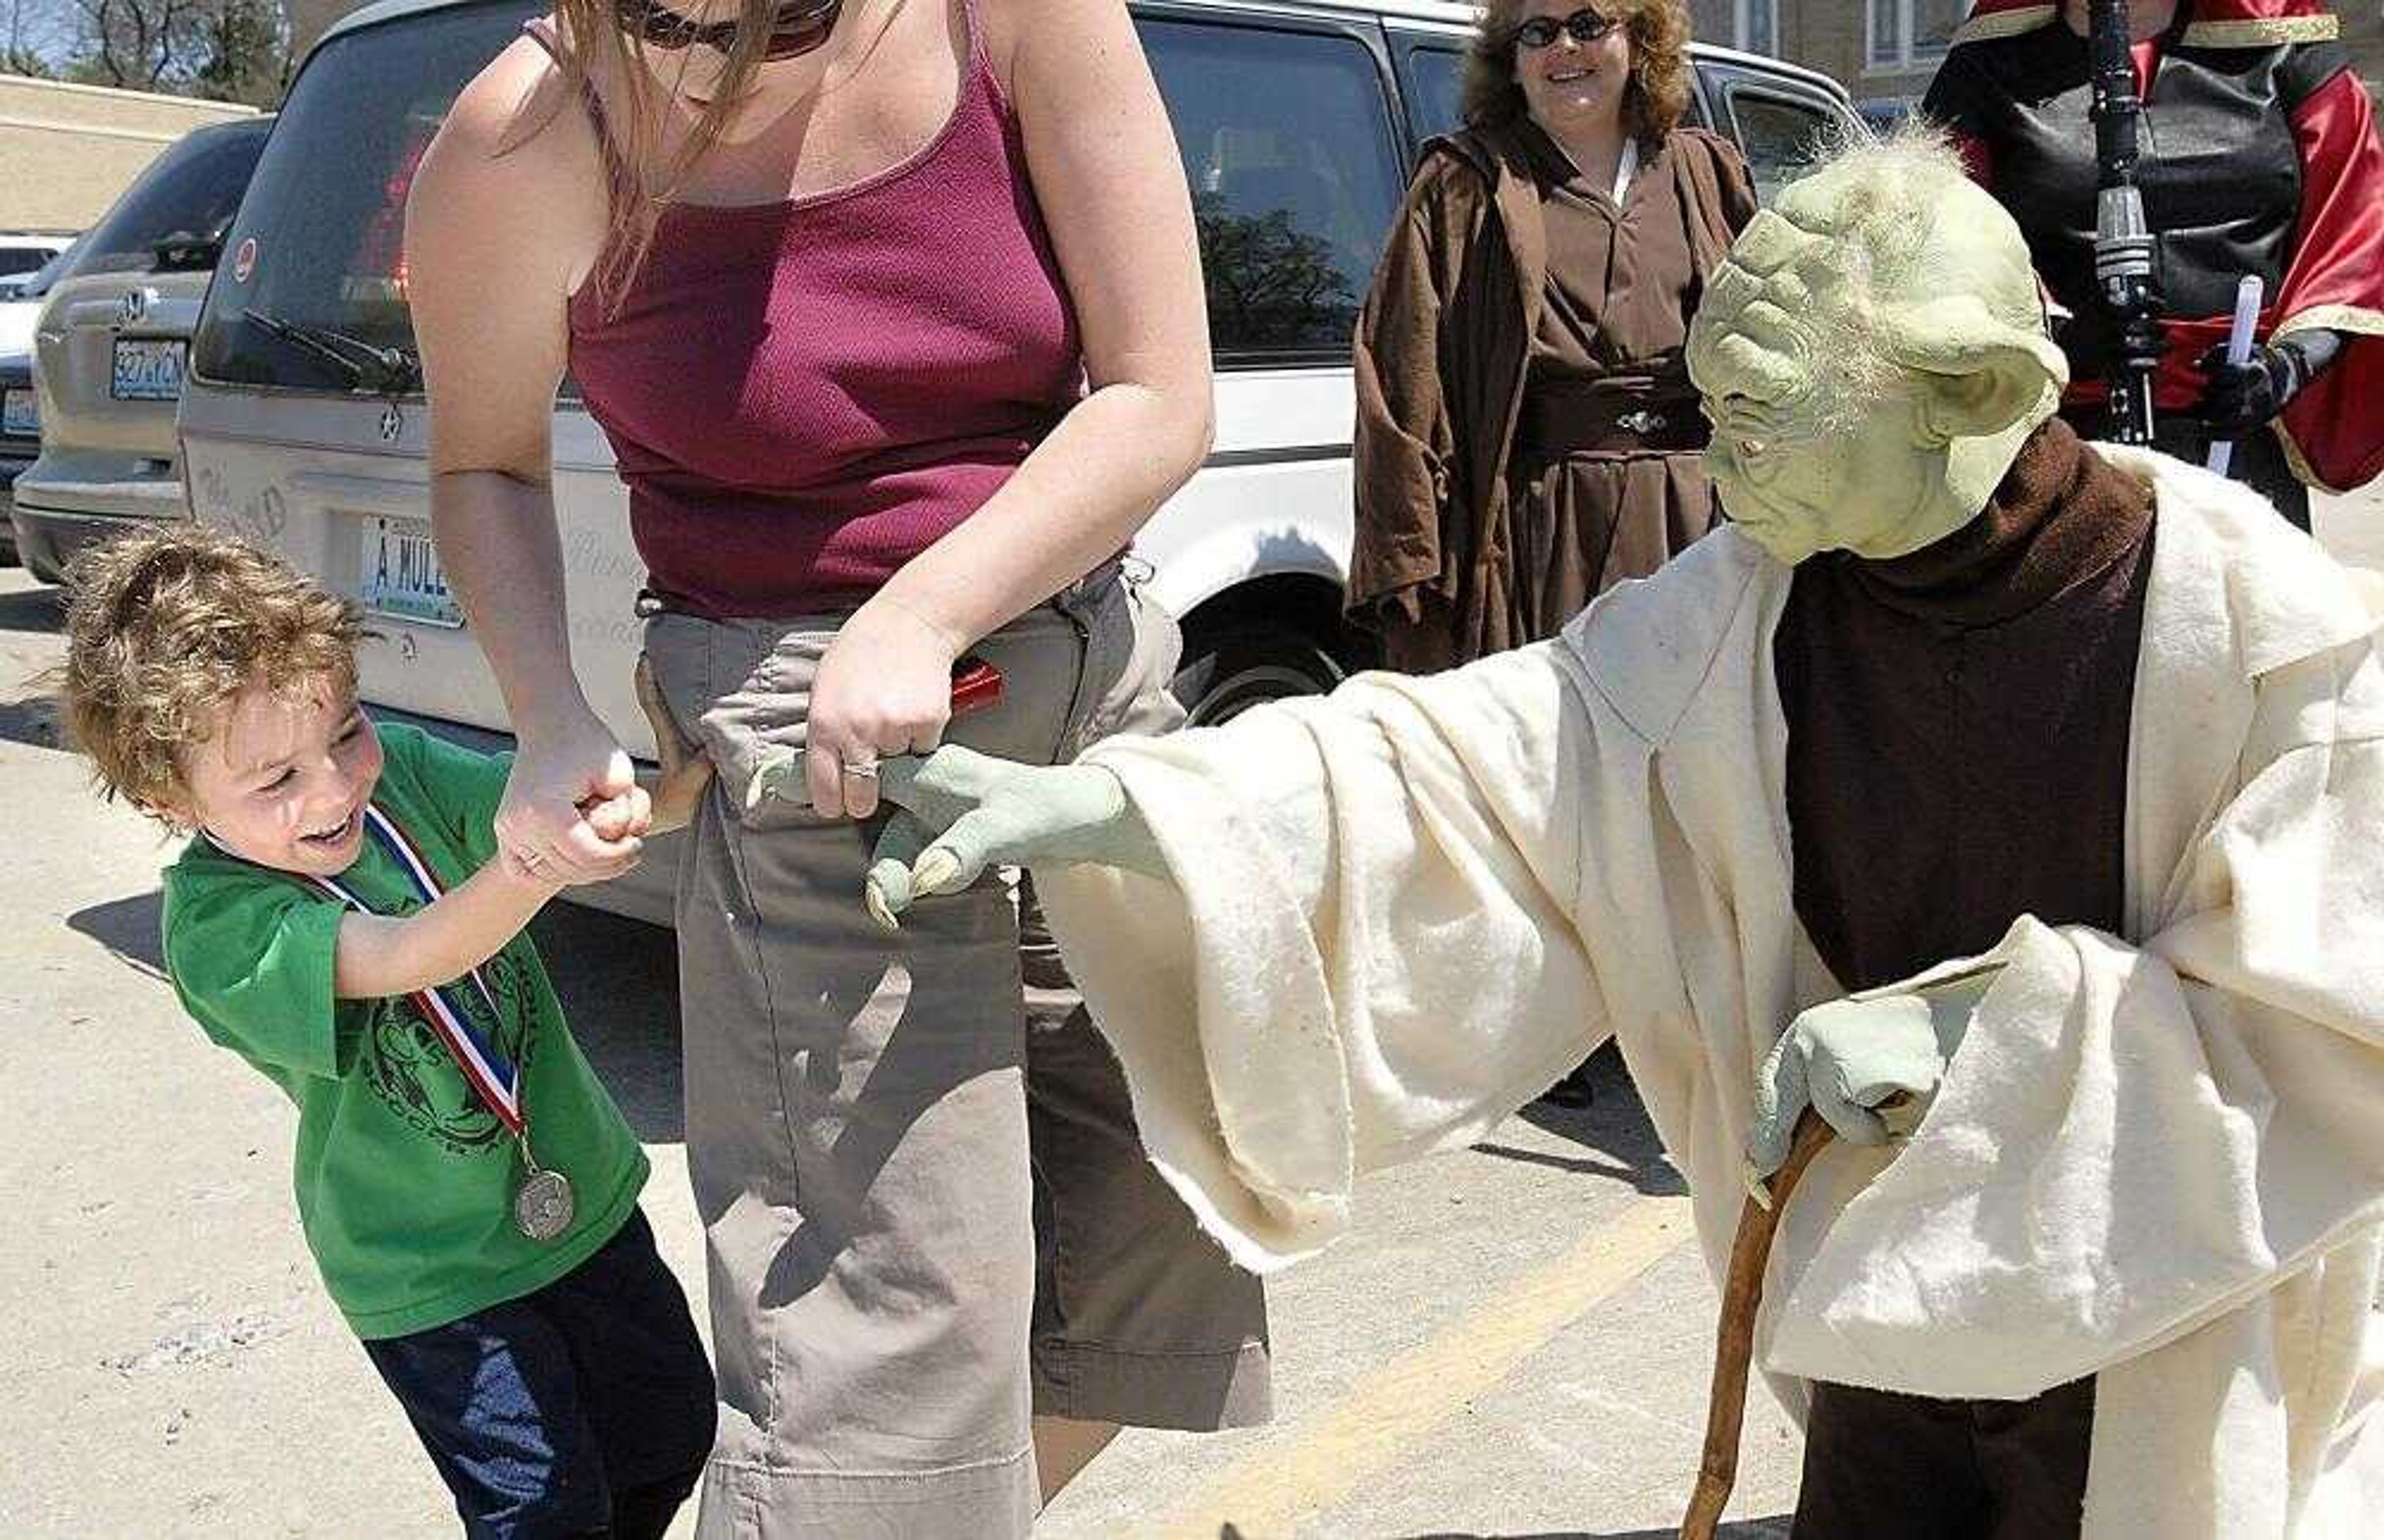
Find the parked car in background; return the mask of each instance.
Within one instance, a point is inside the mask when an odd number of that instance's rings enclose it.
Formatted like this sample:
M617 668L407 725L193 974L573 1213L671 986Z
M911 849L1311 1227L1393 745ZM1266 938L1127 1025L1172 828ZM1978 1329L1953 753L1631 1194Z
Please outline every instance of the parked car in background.
M34 380L43 427L41 455L17 480L10 515L19 556L37 578L56 582L74 551L141 521L187 516L173 418L185 375L190 336L223 241L267 138L271 118L251 118L194 129L156 158L81 242L47 289L34 329Z
M69 232L0 231L0 300L13 297L32 275L70 244L74 236Z
M31 354L0 353L0 561L12 565L18 560L13 529L8 521L15 481L39 453L39 410L32 381Z
M11 290L0 294L0 355L32 352L36 320L48 291L72 262L75 247L71 242L32 273L20 276Z
M1198 721L1221 721L1263 699L1329 689L1367 652L1343 624L1341 596L1351 537L1352 336L1357 313L1422 141L1454 123L1472 7L1435 0L1129 0L1172 119L1195 205L1218 366L1216 442L1207 463L1137 539L1155 595L1183 619L1186 649L1176 686ZM375 712L486 746L503 742L503 703L440 572L428 517L426 408L413 359L401 242L404 204L416 164L456 93L541 7L532 0L386 0L337 24L311 54L291 90L199 325L180 424L196 516L269 543L366 606L385 640L360 659L360 692ZM553 415L553 488L567 572L574 652L591 701L626 744L651 748L629 683L640 636L633 607L642 578L610 447L566 381ZM1768 59L1699 48L1694 118L1737 140L1768 191L1813 160L1817 143L1853 119L1845 93L1822 76ZM631 883L593 890L591 900L652 917L666 913L670 864L659 844Z

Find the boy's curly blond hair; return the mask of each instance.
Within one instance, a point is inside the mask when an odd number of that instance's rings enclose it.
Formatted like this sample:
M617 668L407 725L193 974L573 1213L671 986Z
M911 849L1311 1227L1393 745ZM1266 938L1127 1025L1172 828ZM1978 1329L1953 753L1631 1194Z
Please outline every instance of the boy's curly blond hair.
M354 689L354 647L363 633L357 611L267 553L233 537L192 526L176 525L130 535L83 553L68 568L68 660L51 677L63 688L69 739L91 759L104 797L123 797L153 815L188 798L181 756L213 734L220 712L253 682L291 699L328 687L342 697Z

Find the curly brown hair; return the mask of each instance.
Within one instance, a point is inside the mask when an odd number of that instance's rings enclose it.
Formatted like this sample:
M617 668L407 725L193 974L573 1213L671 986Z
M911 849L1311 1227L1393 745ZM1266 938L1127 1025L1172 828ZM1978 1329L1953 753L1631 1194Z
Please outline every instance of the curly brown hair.
M1635 139L1653 143L1670 131L1686 113L1692 88L1688 47L1692 22L1683 0L1594 0L1602 14L1625 18L1632 50L1631 77L1622 109L1623 127ZM1487 0L1482 21L1468 46L1462 83L1462 116L1467 123L1483 127L1503 124L1525 116L1527 105L1515 77L1513 35L1526 0Z
M70 741L91 760L103 797L121 797L157 817L189 796L181 757L216 732L220 713L246 688L260 683L283 698L302 698L328 686L341 699L354 690L354 647L364 634L357 611L267 553L230 535L179 524L131 535L84 552L69 567L66 663L50 677L63 690Z

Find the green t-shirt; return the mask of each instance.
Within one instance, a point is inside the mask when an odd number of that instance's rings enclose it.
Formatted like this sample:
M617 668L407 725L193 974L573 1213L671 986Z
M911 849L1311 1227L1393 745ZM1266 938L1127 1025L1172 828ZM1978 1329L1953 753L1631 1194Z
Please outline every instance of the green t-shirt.
M532 1241L515 1227L512 1198L525 1173L515 1139L479 1099L410 1000L340 1000L333 996L333 950L343 905L303 877L265 869L227 854L196 838L164 876L163 930L167 967L185 1008L215 1041L239 1054L287 1092L300 1112L292 1181L305 1235L330 1295L360 1337L387 1338L428 1329L551 1284L596 1252L628 1218L649 1169L642 1149L574 1043L531 940L520 935L479 970L500 1009L497 1021L467 977L447 992L484 1038L519 1068L533 1150L540 1165L570 1179L577 1206L572 1229L553 1242ZM458 884L494 855L492 819L505 783L508 762L457 748L410 727L379 727L386 764L372 800L410 838L444 888ZM377 913L401 916L423 906L404 872L368 833L357 860L338 880Z

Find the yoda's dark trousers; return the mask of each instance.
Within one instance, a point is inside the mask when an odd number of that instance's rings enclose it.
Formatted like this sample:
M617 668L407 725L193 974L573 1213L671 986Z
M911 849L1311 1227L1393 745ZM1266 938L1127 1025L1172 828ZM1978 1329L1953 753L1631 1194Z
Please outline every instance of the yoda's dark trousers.
M2024 1401L1948 1400L1817 1383L1807 1425L1802 1484L1791 1540L2063 1540L2079 1535L2093 1413L2094 1382L2091 1375Z

